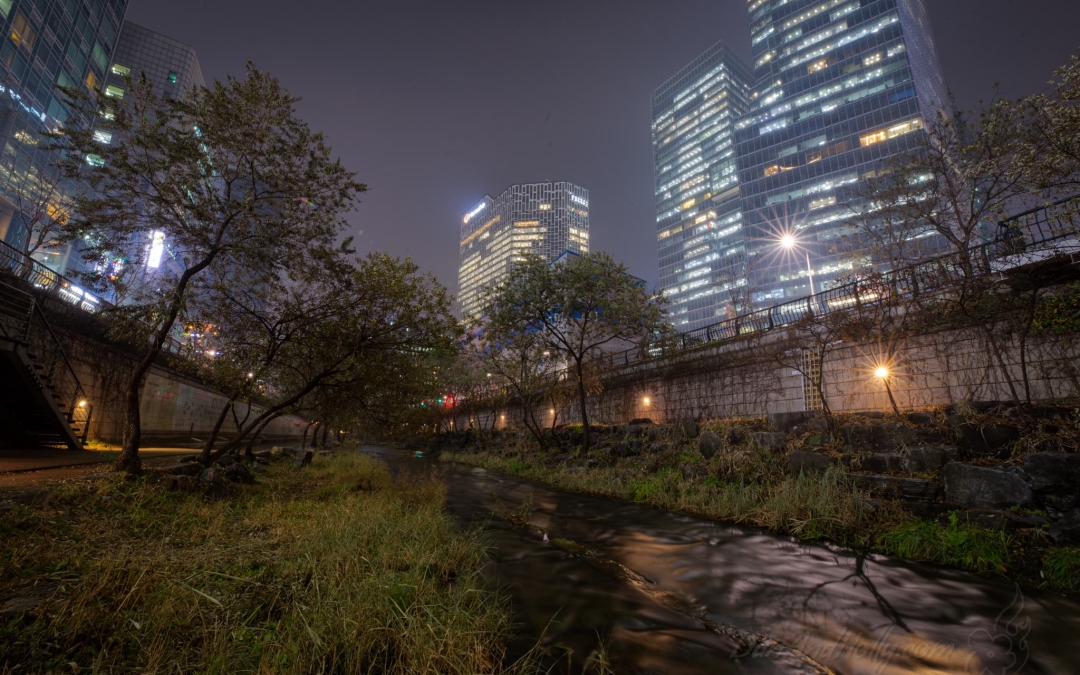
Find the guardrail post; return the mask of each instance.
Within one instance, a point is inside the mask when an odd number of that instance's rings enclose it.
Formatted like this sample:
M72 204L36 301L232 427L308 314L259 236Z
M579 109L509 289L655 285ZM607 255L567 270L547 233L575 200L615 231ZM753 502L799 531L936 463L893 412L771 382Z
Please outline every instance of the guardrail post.
M22 343L28 343L36 300L32 297L31 297L29 310L28 311L26 321L26 327L24 328Z

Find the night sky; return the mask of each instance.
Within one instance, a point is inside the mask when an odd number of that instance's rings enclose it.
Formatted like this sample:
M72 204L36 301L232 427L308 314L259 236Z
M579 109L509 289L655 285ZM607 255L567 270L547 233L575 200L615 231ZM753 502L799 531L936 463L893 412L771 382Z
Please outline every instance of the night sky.
M496 195L512 183L568 180L591 190L591 249L608 251L653 285L658 278L650 130L651 91L715 42L724 39L749 61L750 48L745 0L250 0L131 0L128 19L195 47L208 82L243 70L246 59L277 76L292 93L301 97L300 116L326 134L336 154L370 187L352 219L361 248L411 256L456 294L460 217L486 193ZM945 77L961 108L969 109L994 96L996 82L1012 98L1044 89L1053 71L1080 47L1080 3L1075 0L928 0Z

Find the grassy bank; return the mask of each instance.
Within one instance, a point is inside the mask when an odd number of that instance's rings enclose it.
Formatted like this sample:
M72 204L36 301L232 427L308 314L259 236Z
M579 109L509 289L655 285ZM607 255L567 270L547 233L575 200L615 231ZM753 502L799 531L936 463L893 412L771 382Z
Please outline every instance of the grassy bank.
M618 460L613 466L577 467L547 460L544 454L521 448L511 450L442 452L440 459L489 469L546 483L558 488L642 503L731 523L753 526L811 541L828 541L859 549L981 573L1002 574L1034 586L1071 594L1080 592L1076 579L1080 569L1080 549L1054 549L1034 534L1012 534L980 528L951 518L947 523L914 518L897 502L870 500L853 487L842 470L834 467L823 473L789 475L780 457L766 451L738 454L738 466L730 466L731 459L718 456L709 461L689 453L670 453L643 465L639 458Z
M239 487L233 497L215 502L199 495L171 493L150 481L125 482L115 476L61 488L44 508L19 507L0 517L0 605L37 607L0 613L0 672L281 673L347 672L456 673L504 672L502 647L511 621L505 603L482 588L478 575L484 552L476 536L459 533L442 512L444 488L436 482L394 483L383 465L354 455L321 460L303 472L288 465L274 465L256 485Z

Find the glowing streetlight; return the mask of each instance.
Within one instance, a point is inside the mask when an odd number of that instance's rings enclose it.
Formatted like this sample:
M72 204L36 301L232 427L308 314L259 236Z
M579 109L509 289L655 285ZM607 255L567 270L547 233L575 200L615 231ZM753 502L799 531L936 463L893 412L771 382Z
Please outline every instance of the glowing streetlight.
M86 407L88 403L87 402L85 399L79 401L78 405L81 409L81 407Z
M890 370L885 364L877 367L874 371L875 376L882 381L886 389L890 402L897 417L901 416L890 386L889 381L891 374Z
M647 397L647 396L643 398L643 402L646 406L650 405L651 401L650 397Z
M779 244L784 250L794 252L799 243L795 235L787 232L780 237ZM809 252L806 250L805 255L809 280L811 295L815 294L813 275L813 271L810 263Z

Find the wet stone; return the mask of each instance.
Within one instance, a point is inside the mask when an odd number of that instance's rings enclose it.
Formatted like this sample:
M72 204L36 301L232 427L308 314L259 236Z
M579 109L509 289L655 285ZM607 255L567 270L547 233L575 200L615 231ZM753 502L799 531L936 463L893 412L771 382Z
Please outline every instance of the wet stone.
M912 412L906 415L906 419L913 424L921 426L934 426L936 422L935 416L931 413Z
M1050 452L1038 452L1027 455L1024 459L1024 467L1031 481L1031 486L1041 504L1053 516L1059 516L1074 509L1080 508L1080 455L1072 453Z
M930 502L936 500L940 493L940 486L931 480L912 478L906 478L860 474L855 474L851 477L857 487L872 494L889 498Z
M773 451L782 451L785 447L787 437L785 433L779 432L752 432L750 435L753 442L760 447L769 449Z
M697 438L699 434L699 428L697 422L692 420L685 420L680 423L682 433L686 438L691 439Z
M1011 466L991 467L981 467L968 464L954 463L946 466L943 470L943 479L947 501L964 507L995 507L1028 506L1034 504L1034 494L1023 473L1020 469Z
M865 471L877 473L890 473L904 470L904 459L899 453L882 453L869 455L861 458L860 463L860 468Z
M904 454L904 465L903 470L915 473L929 473L938 471L949 462L955 460L959 451L953 447L931 446L916 446L906 450Z
M724 448L724 444L719 435L713 432L706 432L700 436L698 443L698 448L701 455L706 459L710 459L718 453L723 452Z
M794 450L789 457L789 467L791 472L795 474L802 472L817 472L824 471L831 466L839 462L836 458L826 455L814 452L803 450Z

